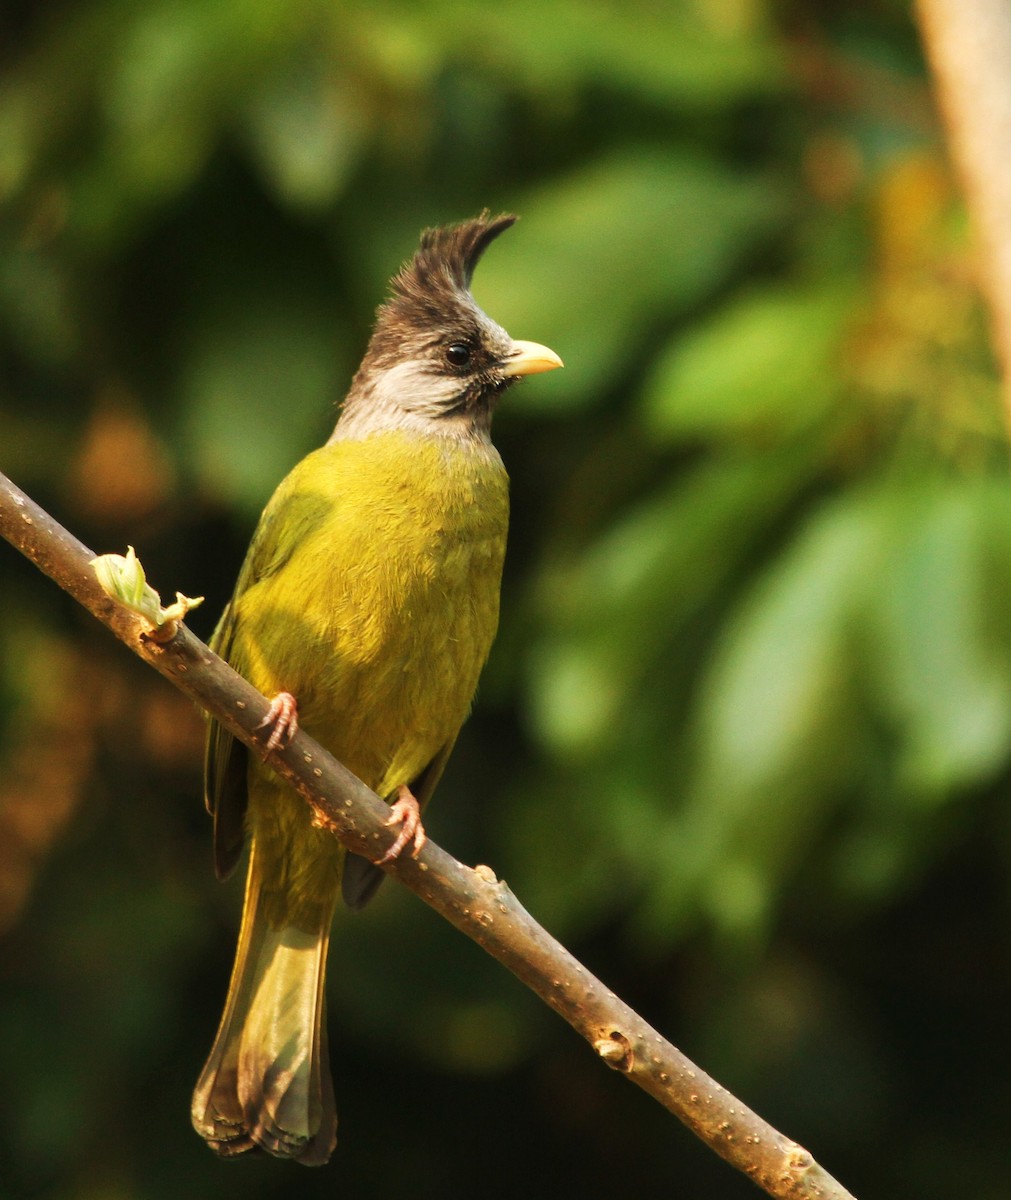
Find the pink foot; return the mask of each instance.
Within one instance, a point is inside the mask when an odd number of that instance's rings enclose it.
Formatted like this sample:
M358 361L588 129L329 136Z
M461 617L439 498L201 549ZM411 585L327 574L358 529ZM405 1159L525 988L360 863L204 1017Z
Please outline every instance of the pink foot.
M416 858L428 840L422 824L419 803L406 785L401 785L398 791L398 798L391 807L391 817L384 823L389 827L399 823L402 827L397 839L378 862L383 863L396 859L408 845L413 843L410 856Z
M281 692L275 696L265 717L257 729L270 728L270 734L265 745L266 752L270 752L286 746L298 730L297 701L290 692Z

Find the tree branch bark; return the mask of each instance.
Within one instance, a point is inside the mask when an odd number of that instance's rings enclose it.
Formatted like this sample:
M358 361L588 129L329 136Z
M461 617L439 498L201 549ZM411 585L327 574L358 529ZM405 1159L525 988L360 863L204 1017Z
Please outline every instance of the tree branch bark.
M468 868L430 841L417 860L403 856L383 868L513 972L588 1041L602 1060L659 1101L712 1149L771 1195L790 1200L854 1200L850 1193L822 1169L806 1150L789 1140L719 1085L645 1022L534 921L504 883L487 867ZM181 624L169 640L157 643L145 633L143 620L104 593L90 564L94 555L6 478L0 474L0 534L102 622L128 646L259 754L257 732L269 702ZM314 818L352 851L376 860L396 836L384 823L390 811L384 802L308 736L299 732L284 749L270 754L271 766L295 787L312 808Z
M975 226L981 281L989 303L993 341L1002 369L1006 423L1011 431L1011 153L1011 7L1006 0L917 0L916 6L924 45L936 82L941 111L947 126L951 151L961 177L962 187Z

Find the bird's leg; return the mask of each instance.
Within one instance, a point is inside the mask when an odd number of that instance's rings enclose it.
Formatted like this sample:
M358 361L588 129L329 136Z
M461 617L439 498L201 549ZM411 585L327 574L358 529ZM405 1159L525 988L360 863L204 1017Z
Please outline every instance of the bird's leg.
M391 817L384 823L388 826L401 824L401 830L396 840L378 862L383 863L396 859L408 845L414 843L410 854L416 859L428 840L421 821L420 804L406 785L400 785L397 798L391 807Z
M268 712L257 728L262 729L270 728L270 732L265 748L268 753L286 746L298 730L297 701L290 692L280 692L271 701Z

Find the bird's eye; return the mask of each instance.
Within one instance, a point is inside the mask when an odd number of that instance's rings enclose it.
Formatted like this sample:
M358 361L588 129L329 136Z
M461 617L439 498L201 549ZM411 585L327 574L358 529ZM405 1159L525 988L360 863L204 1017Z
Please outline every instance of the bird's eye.
M462 367L467 365L470 361L472 352L470 347L466 344L461 342L457 342L449 345L445 351L445 357L447 362L454 367Z

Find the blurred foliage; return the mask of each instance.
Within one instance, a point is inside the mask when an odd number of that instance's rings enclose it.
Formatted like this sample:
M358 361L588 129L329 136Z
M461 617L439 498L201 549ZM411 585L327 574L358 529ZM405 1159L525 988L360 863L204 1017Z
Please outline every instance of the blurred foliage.
M496 431L513 479L514 514L501 635L429 827L463 859L491 862L539 918L675 1041L862 1195L1004 1197L1007 1188L1010 826L1005 801L1011 746L1011 491L998 393L967 243L906 4L777 0L505 0L494 6L458 0L270 4L256 0L63 0L41 7L14 0L0 14L0 465L97 551L137 547L156 588L209 596L191 624L206 636L230 589L257 511L288 466L326 436L387 280L425 226L491 208L524 216L478 271L477 296L513 333L555 346L568 368L509 395ZM633 1089L625 1088L494 964L393 886L362 917L337 921L329 1002L343 1137L334 1166L313 1174L271 1161L217 1164L188 1129L189 1094L217 1021L233 950L239 887L214 884L199 788L201 725L193 711L10 551L0 550L0 1044L5 1082L0 1195L75 1200L277 1194L379 1196L649 1194L744 1197L755 1193Z

